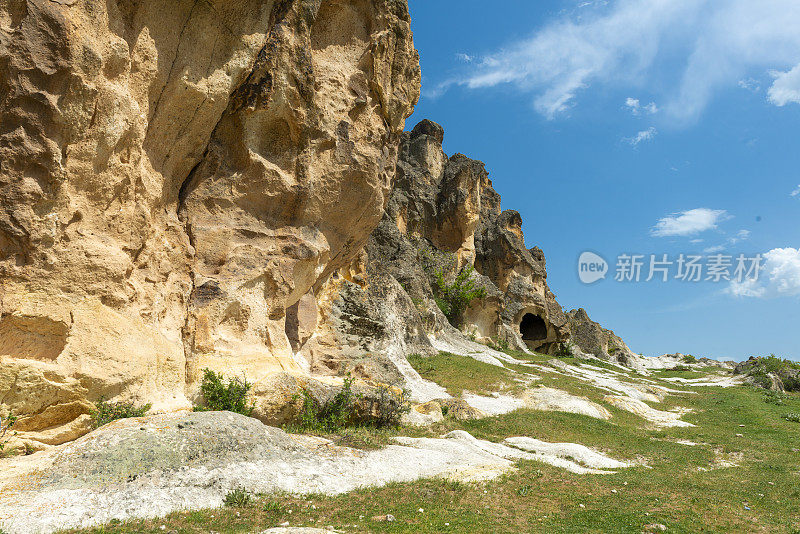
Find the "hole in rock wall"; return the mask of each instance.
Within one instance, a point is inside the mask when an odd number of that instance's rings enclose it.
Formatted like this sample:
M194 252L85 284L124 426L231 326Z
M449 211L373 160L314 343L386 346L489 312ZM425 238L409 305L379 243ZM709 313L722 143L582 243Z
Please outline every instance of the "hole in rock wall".
M547 327L545 322L541 317L527 312L523 317L520 323L520 333L524 341L531 341L533 342L546 340L547 336Z

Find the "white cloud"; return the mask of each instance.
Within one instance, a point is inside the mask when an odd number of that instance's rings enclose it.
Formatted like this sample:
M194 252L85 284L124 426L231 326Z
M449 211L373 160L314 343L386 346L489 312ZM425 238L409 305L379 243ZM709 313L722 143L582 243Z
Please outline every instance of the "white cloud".
M800 195L800 185L798 185L797 189L794 190L791 194L792 197L798 197L796 196Z
M761 87L760 82L752 77L748 77L748 78L740 80L737 85L742 88L752 92L756 92L760 91Z
M728 242L732 245L734 245L742 241L749 239L751 232L745 229L743 229L737 232L736 236L729 238Z
M622 139L635 147L640 143L644 141L649 141L653 139L658 132L654 127L651 127L646 130L638 132L636 136L629 138L624 138Z
M800 2L792 0L617 0L605 6L586 11L563 13L531 35L474 61L461 76L443 83L440 87L459 85L474 89L510 84L531 95L536 109L549 119L569 109L580 92L594 85L642 88L663 94L662 111L675 122L688 122L697 118L717 91L772 69L792 69L777 75L768 98L777 105L798 101L800 67L791 68L800 62Z
M727 248L723 245L716 245L718 246L713 246L705 248L703 251L706 254L715 254L723 251Z
M640 100L628 97L625 103L626 106L631 112L634 116L639 116L643 111L649 114L654 114L658 112L658 106L654 102L650 102L650 103L643 106L640 104Z
M693 244L698 244L704 242L704 240L702 239L696 238L698 239L694 239L690 240L690 243Z
M786 72L771 72L775 79L772 85L768 91L768 100L777 106L784 106L789 103L800 103L800 63L792 69Z
M473 61L474 57L465 53L456 53L455 55L457 59L464 62L469 63Z
M719 222L728 218L726 210L714 210L706 208L698 208L678 213L660 219L657 223L651 230L651 235L658 237L683 236L687 236L692 235L716 228Z
M782 296L800 296L800 248L776 248L762 255L763 259L762 268L757 280L745 280L741 282L732 281L727 291L732 295L744 297L770 298Z
M629 96L626 100L625 105L630 109L633 114L639 114L640 110L640 101Z

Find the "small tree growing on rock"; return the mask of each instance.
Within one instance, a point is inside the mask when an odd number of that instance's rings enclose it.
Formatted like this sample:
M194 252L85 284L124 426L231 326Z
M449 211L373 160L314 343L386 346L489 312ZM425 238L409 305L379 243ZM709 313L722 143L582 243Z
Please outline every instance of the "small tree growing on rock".
M455 325L460 319L473 300L486 298L486 289L478 285L472 277L475 268L469 264L461 270L452 283L447 283L443 270L437 271L434 276L434 298L439 308L451 324Z

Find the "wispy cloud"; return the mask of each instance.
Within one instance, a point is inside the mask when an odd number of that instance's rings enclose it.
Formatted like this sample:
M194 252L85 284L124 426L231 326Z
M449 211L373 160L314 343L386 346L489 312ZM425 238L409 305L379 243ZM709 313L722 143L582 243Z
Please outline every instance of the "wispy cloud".
M733 86L753 75L757 76L771 69L778 71L769 92L769 101L777 105L800 101L800 6L796 0L616 0L605 6L561 14L548 24L535 30L531 36L473 61L461 75L440 84L438 91L456 84L474 89L510 84L531 95L535 109L550 119L574 106L577 95L595 85L644 88L664 95L661 110L674 121L687 122L696 119L719 89ZM663 84L665 71L676 83Z
M658 107L655 102L651 102L645 105L641 105L640 100L631 97L627 97L625 104L630 111L633 115L638 116L642 114L642 112L652 115L658 112Z
M628 138L623 138L623 142L624 141L630 144L634 147L638 145L642 142L651 140L657 135L657 131L655 127L651 127L645 130L638 132L635 136Z
M749 240L751 233L751 231L744 229L738 231L734 237L729 238L728 242L732 245L734 245L742 241Z
M794 190L791 194L792 197L796 197L800 195L800 185L798 185L797 189Z
M716 210L705 208L699 208L673 214L659 220L655 226L651 229L651 235L658 237L688 236L700 233L709 230L717 228L719 222L728 218L728 213L724 210Z
M739 80L738 85L739 87L755 93L761 90L761 85L759 81L751 77L745 79Z
M465 53L456 53L455 55L458 60L467 63L469 63L473 61L474 57Z
M710 254L721 252L725 250L730 246L733 246L741 242L749 239L751 234L750 230L742 229L737 232L737 234L727 239L725 244L707 247L704 251L705 253Z
M769 298L784 296L800 296L800 249L790 248L775 248L762 255L764 260L762 269L757 280L748 279L741 282L732 281L728 289L729 294L744 297Z

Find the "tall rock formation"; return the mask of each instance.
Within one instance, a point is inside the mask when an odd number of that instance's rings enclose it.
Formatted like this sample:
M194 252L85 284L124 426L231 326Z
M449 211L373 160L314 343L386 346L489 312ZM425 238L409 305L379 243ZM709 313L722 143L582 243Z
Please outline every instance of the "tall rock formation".
M440 125L426 119L403 136L397 168L397 176L383 217L368 241L364 255L330 282L337 285L318 332L298 349L307 358L315 374L339 374L350 372L367 379L405 382L419 401L442 396L442 391L423 383L404 358L411 353L429 353L444 347L478 341L488 344L503 344L518 349L553 352L568 338L566 317L546 283L545 260L540 248L527 249L522 234L520 213L501 210L499 198L482 163L458 153L448 158L442 149L443 131ZM485 291L485 298L476 299L451 325L436 303L436 276L439 272L447 283L465 269L474 268L470 280Z
M91 403L102 397L152 404L155 411L185 408L196 398L200 369L207 367L246 377L260 387L278 371L303 376L307 367L292 348L315 327L317 300L332 273L352 263L381 219L394 174L401 131L419 96L420 73L405 0L76 0L8 0L0 3L0 401L0 416L10 411L20 416L16 429L31 443L57 444L87 432Z

